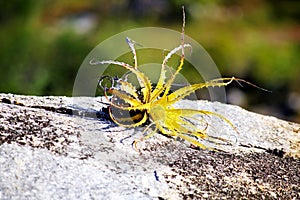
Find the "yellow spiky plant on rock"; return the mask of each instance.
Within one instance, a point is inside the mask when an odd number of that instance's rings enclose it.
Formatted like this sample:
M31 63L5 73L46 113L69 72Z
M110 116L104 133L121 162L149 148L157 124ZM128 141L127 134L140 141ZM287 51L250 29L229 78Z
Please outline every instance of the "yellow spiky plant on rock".
M185 14L183 8L182 44L170 51L165 57L161 65L160 75L158 81L155 85L151 83L149 79L138 67L137 54L134 46L135 42L127 37L126 40L132 52L134 61L134 66L123 62L108 60L100 61L93 58L90 62L91 65L104 64L118 65L126 69L137 78L140 89L138 89L126 79L117 79L118 87L113 87L105 88L105 95L110 102L109 113L112 120L118 125L126 127L137 127L144 124L148 121L147 126L143 132L143 138L134 141L135 147L137 142L148 138L159 132L164 135L176 138L181 138L200 148L208 148L200 140L213 139L206 132L208 124L202 116L214 116L219 118L232 127L233 131L237 131L234 125L225 117L220 114L206 110L182 109L173 107L175 103L181 100L197 90L209 87L220 87L228 85L234 80L249 83L243 80L232 77L215 79L207 82L194 84L183 87L175 91L170 92L172 84L183 67L185 58L184 49L192 46L184 43ZM175 71L167 81L166 70L168 59L181 50L181 56L179 65ZM119 117L111 111L118 108L121 111L133 112L130 117ZM207 125L200 128L195 123L197 120ZM107 96L108 93L112 95L111 98ZM224 141L222 138L216 138Z

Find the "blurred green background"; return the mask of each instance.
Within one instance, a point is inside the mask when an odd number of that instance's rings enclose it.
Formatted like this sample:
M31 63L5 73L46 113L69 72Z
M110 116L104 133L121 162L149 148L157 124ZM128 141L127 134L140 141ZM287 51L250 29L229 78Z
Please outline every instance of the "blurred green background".
M0 1L0 92L36 95L72 95L73 84L77 71L85 57L95 46L105 39L122 31L134 28L150 26L163 27L180 31L182 24L182 14L181 6L185 5L187 16L186 34L198 41L209 53L216 63L223 77L232 76L239 77L272 91L272 93L264 92L252 87L241 87L237 85L233 85L227 88L229 103L237 104L254 111L275 116L292 121L300 122L300 25L300 1L294 0L190 0L183 1L177 0L109 0L46 0L42 1L30 0L12 0L8 1Z

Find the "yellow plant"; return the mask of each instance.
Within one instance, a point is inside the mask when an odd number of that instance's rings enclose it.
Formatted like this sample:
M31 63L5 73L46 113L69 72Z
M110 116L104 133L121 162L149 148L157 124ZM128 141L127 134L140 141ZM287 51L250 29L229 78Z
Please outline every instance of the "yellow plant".
M233 80L247 82L243 80L235 78L221 78L202 83L194 84L183 87L173 92L170 92L172 84L183 67L185 58L184 48L190 48L190 45L184 43L184 38L185 16L183 10L182 42L179 46L170 51L165 57L162 63L159 79L156 85L152 84L147 76L139 70L137 60L137 54L134 47L135 42L128 38L126 40L132 52L134 61L134 66L123 62L109 60L99 61L95 59L90 61L90 65L105 64L117 65L126 69L136 77L141 89L137 89L132 83L128 82L126 77L123 79L117 79L118 87L111 86L105 89L105 95L110 101L109 113L112 120L117 124L126 127L135 127L143 125L148 121L148 125L143 132L144 137L134 142L135 146L139 140L140 141L148 138L154 135L155 133L160 132L164 135L175 138L179 137L189 142L194 145L204 149L208 148L198 140L213 139L205 133L208 125L203 116L212 115L218 117L228 124L237 132L236 127L225 117L217 113L206 110L199 110L174 108L174 104L199 89L218 86L219 87L229 85ZM168 60L178 51L182 51L179 65L175 71L167 81L166 78L166 69ZM131 112L130 117L126 117L116 116L111 109L118 109L121 111ZM195 120L207 124L201 128L195 124ZM107 97L107 93L112 94L111 98ZM216 139L224 140L221 137Z

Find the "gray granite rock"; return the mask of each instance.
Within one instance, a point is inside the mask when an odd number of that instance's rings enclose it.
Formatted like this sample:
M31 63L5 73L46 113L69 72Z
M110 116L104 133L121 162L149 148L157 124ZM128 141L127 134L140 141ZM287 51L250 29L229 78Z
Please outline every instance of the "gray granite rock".
M176 105L180 107L190 107L217 112L229 119L237 128L237 133L227 124L218 118L210 117L208 132L211 136L226 138L229 142L214 143L206 141L207 146L219 149L219 151L200 150L183 141L178 141L159 134L145 141L138 143L139 150L134 149L131 144L135 138L140 138L143 127L135 129L127 129L117 126L110 120L105 111L107 104L105 98L79 97L74 98L64 97L47 97L25 96L9 94L0 94L0 199L196 199L245 198L254 199L269 198L274 199L279 198L300 199L300 125L280 120L276 118L252 113L236 106L222 104L217 102L199 101L195 102L183 101Z

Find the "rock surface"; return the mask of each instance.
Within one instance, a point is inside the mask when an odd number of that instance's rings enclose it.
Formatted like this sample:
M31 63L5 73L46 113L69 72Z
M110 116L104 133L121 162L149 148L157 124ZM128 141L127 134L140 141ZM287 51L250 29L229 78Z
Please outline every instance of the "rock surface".
M140 138L143 128L131 129L116 126L109 118L104 110L107 106L104 98L80 97L73 98L65 97L43 97L0 94L0 199L207 199L231 198L236 199L260 199L264 198L273 199L300 199L300 125L270 117L249 112L239 107L215 102L200 101L196 102L198 109L214 111L228 118L237 128L237 132L233 131L231 127L218 118L209 118L210 126L207 131L210 135L229 139L230 143L225 142L217 144L208 142L205 145L219 149L219 151L199 150L182 141L177 141L159 134L138 144L139 151L131 147L132 141L136 138ZM183 101L176 106L183 107L195 107L195 102Z

